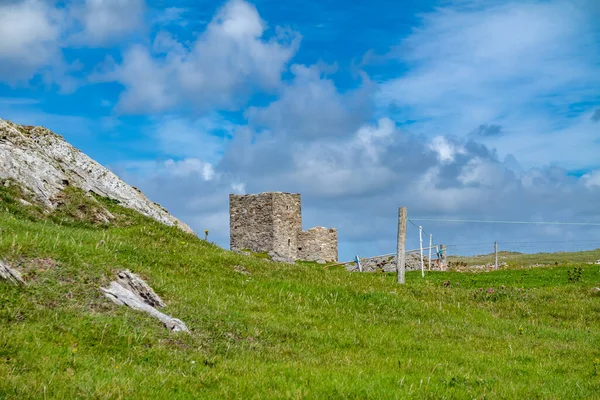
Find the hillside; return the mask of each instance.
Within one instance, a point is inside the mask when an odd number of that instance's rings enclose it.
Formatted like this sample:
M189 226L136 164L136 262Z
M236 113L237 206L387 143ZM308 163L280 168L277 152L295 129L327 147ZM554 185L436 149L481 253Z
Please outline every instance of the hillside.
M0 119L0 179L11 179L20 184L29 195L48 209L53 209L61 204L61 193L67 188L73 187L81 190L90 197L94 195L109 198L124 206L135 210L165 224L176 226L187 232L192 233L190 228L159 205L149 200L137 189L125 183L112 172L69 144L59 135L41 126L24 126ZM96 217L108 223L112 216L105 212L99 212Z
M0 281L0 398L17 399L40 398L396 398L595 398L600 391L600 298L590 290L600 284L600 265L584 265L580 281L568 282L567 271L571 266L467 274L431 272L422 280L419 272L407 273L407 286L397 286L394 274L360 274L309 263L294 265L274 263L256 257L234 254L99 196L92 200L82 192L71 188L62 194L62 205L49 213L19 200L26 196L17 184L0 185L0 257L21 272L28 285L20 288ZM162 324L144 314L110 303L98 289L124 268L143 276L167 304L165 312L186 322L191 334L169 332ZM89 217L98 203L115 217L109 225Z

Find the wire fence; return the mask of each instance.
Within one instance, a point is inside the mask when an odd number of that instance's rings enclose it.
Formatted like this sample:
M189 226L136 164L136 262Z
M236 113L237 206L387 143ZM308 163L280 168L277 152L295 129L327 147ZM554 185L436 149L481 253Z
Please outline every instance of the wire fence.
M434 233L434 237L444 243L449 263L475 264L479 263L483 266L499 266L513 264L559 264L567 262L575 262L600 263L600 230L600 222L523 221L437 218L416 218L410 219L410 224L414 227L422 227L418 224L426 221L428 229ZM501 225L506 225L501 229L496 228ZM545 238L550 235L555 238Z
M423 271L467 268L498 268L510 265L520 265L524 266L571 263L600 263L600 223L592 222L567 222L521 221L446 218L417 218L406 218L406 245L409 250L405 250L406 269ZM365 271L393 271L396 267L396 252L378 256L366 257L356 256L355 262L356 270ZM501 230L496 228L505 225Z

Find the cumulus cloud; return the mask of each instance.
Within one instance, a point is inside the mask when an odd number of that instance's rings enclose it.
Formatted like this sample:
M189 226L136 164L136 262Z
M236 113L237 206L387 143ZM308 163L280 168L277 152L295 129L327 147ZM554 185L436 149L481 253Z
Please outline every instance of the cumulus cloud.
M264 128L274 131L279 135L288 135L291 141L299 136L303 139L342 136L357 129L363 121L372 114L371 97L372 87L367 77L358 89L343 94L339 92L333 81L325 76L323 70L327 67L309 66L294 64L290 68L295 78L281 90L278 99L263 108L251 107L245 112L253 127Z
M145 0L86 0L82 2L69 1L65 2L32 0L0 2L0 80L11 84L26 83L40 74L44 83L57 84L66 92L72 91L82 83L73 77L74 73L81 72L82 66L79 60L67 64L63 53L65 49L75 47L93 47L114 45L120 40L142 30L145 5Z
M590 126L585 126L580 118L589 119L586 115L573 115L571 104L594 102L600 89L600 76L597 72L598 63L596 14L588 12L592 3L555 1L501 2L455 2L422 16L420 25L385 56L388 61L397 63L406 73L392 79L382 79L377 98L380 109L387 109L393 104L397 120L416 120L412 128L431 136L442 134L465 136L475 132L484 140L506 154L513 153L531 166L538 164L549 156L547 146L552 145L563 154L562 146L572 139L564 134L581 132L586 146L599 150L592 138ZM592 160L577 154L572 157L572 162L588 163ZM545 142L543 146L535 146L538 139Z
M36 72L44 67L57 64L61 61L60 43L62 31L61 26L64 19L64 15L47 2L35 0L28 0L19 2L4 2L0 3L0 61L0 81L11 83L27 80Z
M70 10L72 17L81 25L81 30L72 36L71 40L75 43L82 44L89 46L104 46L114 44L119 40L133 33L140 31L144 26L144 14L146 6L145 0L85 0L82 5L75 3Z
M251 93L256 90L272 92L278 88L281 82L281 76L289 60L295 53L301 37L296 33L277 27L274 34L266 38L267 26L254 6L242 0L231 0L220 8L203 33L189 46L180 42L168 32L161 32L156 36L153 48L135 46L124 54L122 63L114 65L113 71L104 75L101 80L121 82L126 88L117 107L123 112L158 112L167 110L176 105L186 107L191 103L196 110L225 109L235 109L243 105Z

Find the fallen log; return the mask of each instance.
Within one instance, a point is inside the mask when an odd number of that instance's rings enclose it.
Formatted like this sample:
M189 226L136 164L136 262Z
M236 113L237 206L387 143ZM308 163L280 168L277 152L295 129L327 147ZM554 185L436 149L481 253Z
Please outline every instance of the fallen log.
M164 307L164 303L144 281L136 275L128 271L123 271L118 274L118 281L112 281L107 288L100 288L104 295L116 304L126 306L138 311L145 312L160 321L172 332L190 332L185 323L178 319L169 316L157 310L154 306Z
M12 268L0 260L0 279L6 280L11 283L15 285L21 285L25 286L26 284L21 275L18 271Z

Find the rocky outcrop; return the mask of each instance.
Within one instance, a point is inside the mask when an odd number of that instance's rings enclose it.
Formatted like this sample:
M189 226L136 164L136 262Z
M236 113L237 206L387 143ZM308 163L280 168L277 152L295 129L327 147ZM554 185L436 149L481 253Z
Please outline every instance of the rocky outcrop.
M127 270L117 273L118 280L110 282L108 288L100 288L104 295L117 305L126 306L135 310L144 312L157 319L163 323L171 332L190 332L184 322L158 311L156 307L161 308L167 306L147 283L138 276Z
M56 198L66 187L71 186L118 201L121 205L135 210L164 224L178 227L186 232L193 233L191 229L159 205L149 200L137 189L125 183L113 173L68 143L60 136L42 127L22 126L0 119L0 178L10 178L31 191L39 201L49 208L56 207Z

